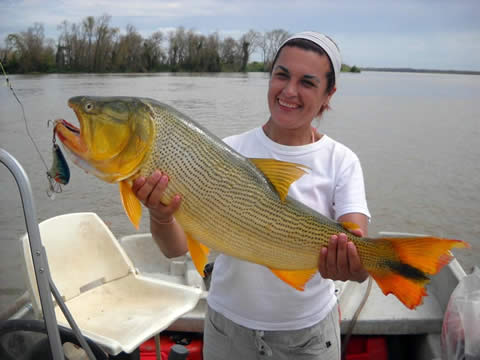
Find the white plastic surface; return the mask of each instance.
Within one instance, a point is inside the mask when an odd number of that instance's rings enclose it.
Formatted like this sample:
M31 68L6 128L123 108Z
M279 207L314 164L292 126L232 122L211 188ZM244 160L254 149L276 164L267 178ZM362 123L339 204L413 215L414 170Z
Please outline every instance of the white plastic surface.
M115 355L122 351L130 353L144 341L165 329L173 322L196 306L202 291L194 288L156 279L148 278L137 274L132 263L112 233L99 217L93 213L75 213L55 217L40 223L40 234L46 251L51 274L53 280L78 325L84 334L104 347L108 353ZM22 238L28 276L33 296L33 304L36 314L41 314L40 305L27 234ZM55 306L57 322L64 326L69 326L59 308Z

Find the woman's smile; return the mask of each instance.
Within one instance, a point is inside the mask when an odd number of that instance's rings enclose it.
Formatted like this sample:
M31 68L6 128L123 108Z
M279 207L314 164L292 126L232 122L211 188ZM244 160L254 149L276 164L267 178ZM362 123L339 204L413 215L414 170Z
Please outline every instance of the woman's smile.
M287 100L283 100L279 98L278 97L278 102L280 106L285 107L289 109L296 109L300 107L300 105L286 101Z

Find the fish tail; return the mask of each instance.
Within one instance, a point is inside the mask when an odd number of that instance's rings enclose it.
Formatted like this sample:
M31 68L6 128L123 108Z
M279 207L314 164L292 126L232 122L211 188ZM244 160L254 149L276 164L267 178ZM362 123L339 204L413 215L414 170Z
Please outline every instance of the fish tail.
M370 274L375 280L385 295L392 293L408 308L413 309L423 302L423 297L427 295L425 286L430 282L430 276L437 274L442 268L450 262L453 256L449 250L453 248L464 248L469 247L469 243L459 240L444 239L433 237L406 237L404 238L387 238L369 239L375 243L379 253L374 266L366 266Z

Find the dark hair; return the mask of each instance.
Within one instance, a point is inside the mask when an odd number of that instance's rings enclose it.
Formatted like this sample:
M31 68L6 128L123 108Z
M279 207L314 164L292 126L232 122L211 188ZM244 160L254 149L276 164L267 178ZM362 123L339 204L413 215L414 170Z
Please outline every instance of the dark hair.
M322 48L313 42L309 40L301 38L296 38L291 40L290 40L283 45L277 52L270 69L270 75L271 75L275 64L282 49L287 46L291 47L295 47L309 51L315 52L322 56L326 56L329 62L330 67L330 71L326 73L327 83L326 93L330 93L335 86L335 74L333 69L333 65L330 58L323 48Z

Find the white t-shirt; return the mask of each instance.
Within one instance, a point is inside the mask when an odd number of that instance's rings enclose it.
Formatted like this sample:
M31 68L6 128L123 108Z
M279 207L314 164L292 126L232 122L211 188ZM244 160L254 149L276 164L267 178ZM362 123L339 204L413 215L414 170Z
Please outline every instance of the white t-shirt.
M298 291L275 276L267 267L244 261L222 254L216 259L207 301L210 307L241 326L259 330L295 330L312 326L325 318L335 304L334 284L332 280L322 278L318 272L306 285L305 291ZM311 170L290 186L289 195L325 216L334 219L348 213L361 213L370 217L366 201L362 169L358 157L348 148L325 135L318 141L311 144L299 146L287 146L276 143L267 137L262 128L256 128L244 133L223 139L226 143L245 157L256 158L271 158L307 165Z

